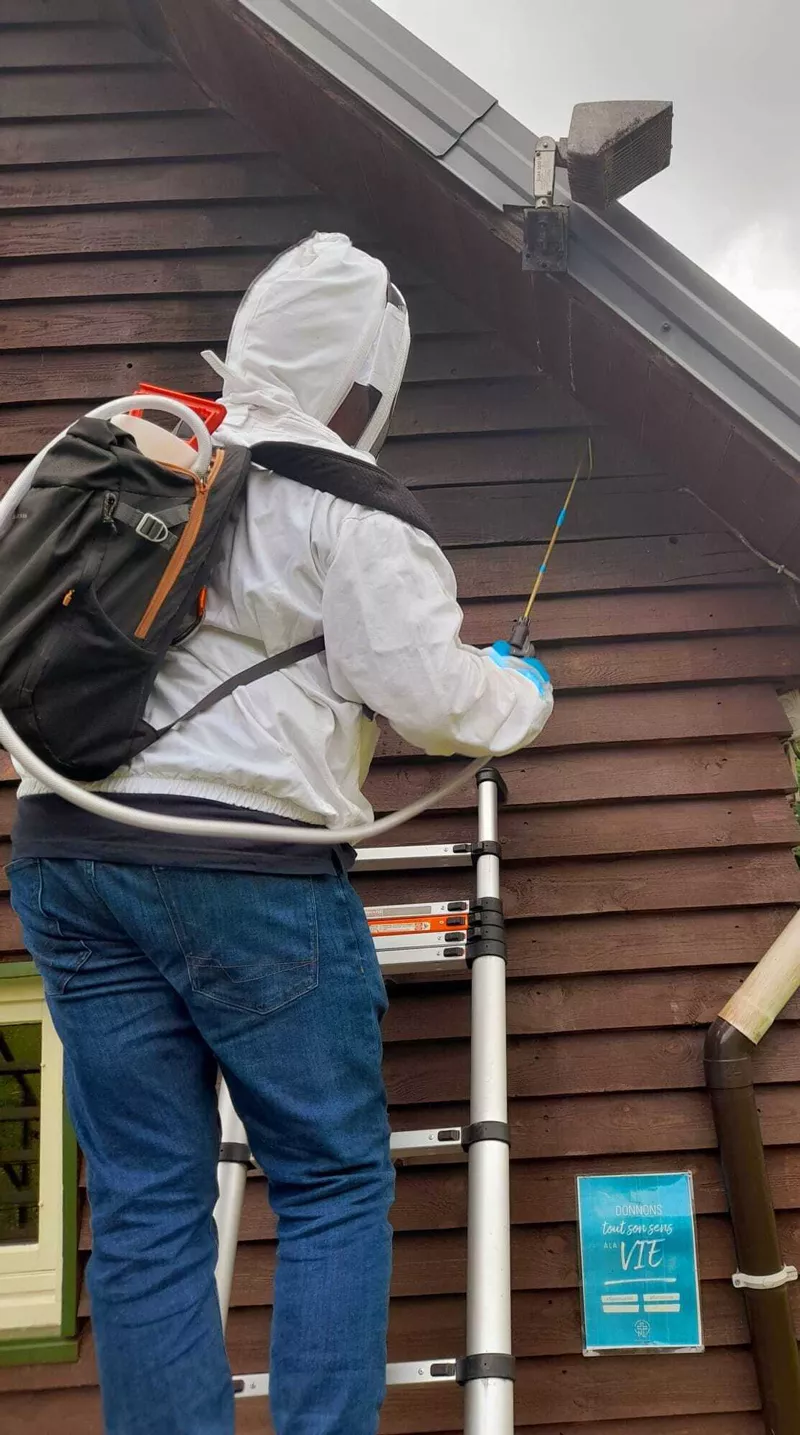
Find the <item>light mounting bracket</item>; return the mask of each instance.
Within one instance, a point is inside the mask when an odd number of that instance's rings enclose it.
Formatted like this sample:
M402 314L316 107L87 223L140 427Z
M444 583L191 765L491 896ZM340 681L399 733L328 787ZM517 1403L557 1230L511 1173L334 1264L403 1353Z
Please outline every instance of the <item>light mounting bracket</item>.
M616 101L579 104L573 108L569 136L557 142L548 135L538 139L533 160L533 206L524 210L523 269L534 272L559 273L568 269L569 205L555 203L556 167L566 168L572 202L600 211L669 165L670 160L673 110L672 102L638 101Z

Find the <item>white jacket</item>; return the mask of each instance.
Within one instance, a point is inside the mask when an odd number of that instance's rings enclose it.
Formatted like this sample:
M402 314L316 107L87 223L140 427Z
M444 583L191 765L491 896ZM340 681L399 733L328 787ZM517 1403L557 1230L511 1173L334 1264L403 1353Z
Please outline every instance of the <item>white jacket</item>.
M270 655L323 632L326 651L235 693L168 735L96 788L110 792L189 795L328 826L354 824L372 816L360 788L374 753L378 727L364 718L362 705L383 716L405 740L431 754L495 755L522 747L535 739L552 710L552 692L461 642L455 575L432 539L398 519L254 469L210 588L204 622L164 663L146 713L148 723L165 726L228 677ZM251 286L237 311L226 354L224 391L228 416L218 438L248 444L263 439L287 439L351 453L326 425L356 380L380 389L382 399L358 448L362 460L387 426L409 349L406 309L396 291L387 305L388 273L379 261L354 249L344 236L315 235L270 266ZM21 795L44 790L26 777Z

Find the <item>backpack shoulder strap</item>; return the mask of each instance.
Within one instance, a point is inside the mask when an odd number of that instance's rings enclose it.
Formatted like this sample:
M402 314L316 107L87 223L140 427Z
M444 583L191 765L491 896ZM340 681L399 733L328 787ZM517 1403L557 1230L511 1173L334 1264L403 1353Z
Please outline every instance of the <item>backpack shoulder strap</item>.
M263 441L250 447L254 463L306 486L396 517L437 540L432 521L412 491L386 471L355 456L289 442Z
M324 637L320 635L258 662L232 676L216 687L188 711L153 733L136 751L140 752L145 750L180 724L206 712L217 703L241 687L250 685L309 657L323 652L325 647Z

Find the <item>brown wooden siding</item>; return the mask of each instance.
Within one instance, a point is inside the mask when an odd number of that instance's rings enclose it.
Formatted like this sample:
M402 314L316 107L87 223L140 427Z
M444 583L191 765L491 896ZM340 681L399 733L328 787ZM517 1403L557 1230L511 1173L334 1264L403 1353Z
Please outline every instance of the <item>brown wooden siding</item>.
M509 937L509 1075L513 1131L514 1317L519 1369L518 1428L542 1435L757 1435L762 1430L741 1298L729 1283L734 1257L701 1067L702 1030L791 913L800 896L783 715L774 692L800 672L798 610L793 595L696 502L617 437L595 424L596 477L579 491L537 612L537 643L559 689L555 716L536 748L504 762L511 798L502 820ZM141 379L206 390L200 347L223 342L238 294L271 254L314 227L342 226L389 258L409 297L417 339L386 462L417 488L434 516L459 577L469 639L483 644L503 635L527 590L591 419L456 301L271 153L269 136L250 136L112 22L105 0L0 0L0 253L0 322L0 489L55 427ZM691 1167L696 1181L707 1352L702 1358L582 1360L574 1230L576 1173ZM399 1173L391 1355L398 1360L452 1352L463 1345L465 1170L457 1166ZM433 987L398 982L387 1022L386 1076L398 1128L461 1120L467 1095L468 988L457 981ZM788 1261L800 1262L800 1001L792 1002L758 1058L757 1071L770 1174ZM86 1301L81 1356L76 1366L0 1369L0 1422L6 1435L94 1435L101 1430ZM264 1368L274 1254L274 1223L257 1176L248 1182L229 1342L235 1370ZM369 785L382 811L424 791L441 769L386 732ZM437 1389L391 1396L382 1428L387 1433L457 1430L460 1396ZM442 874L364 877L360 889L369 900L464 895L466 878ZM438 841L473 834L472 795L466 793L410 825L407 839ZM5 892L0 899L0 950L8 957L22 948ZM14 799L7 763L0 795L0 856L6 856ZM240 1409L241 1432L264 1428L257 1406ZM83 1210L82 1251L90 1245L88 1211Z

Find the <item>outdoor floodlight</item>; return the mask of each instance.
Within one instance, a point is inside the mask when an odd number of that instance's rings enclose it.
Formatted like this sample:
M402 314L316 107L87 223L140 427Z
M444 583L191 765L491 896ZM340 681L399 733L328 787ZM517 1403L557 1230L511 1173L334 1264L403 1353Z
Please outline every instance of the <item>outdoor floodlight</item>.
M546 135L538 141L534 157L534 207L525 210L525 240L523 268L543 272L565 272L567 265L569 207L554 204L556 166L567 169L572 201L599 211L670 165L673 107L671 102L635 101L582 103L573 108L569 135L558 142Z

